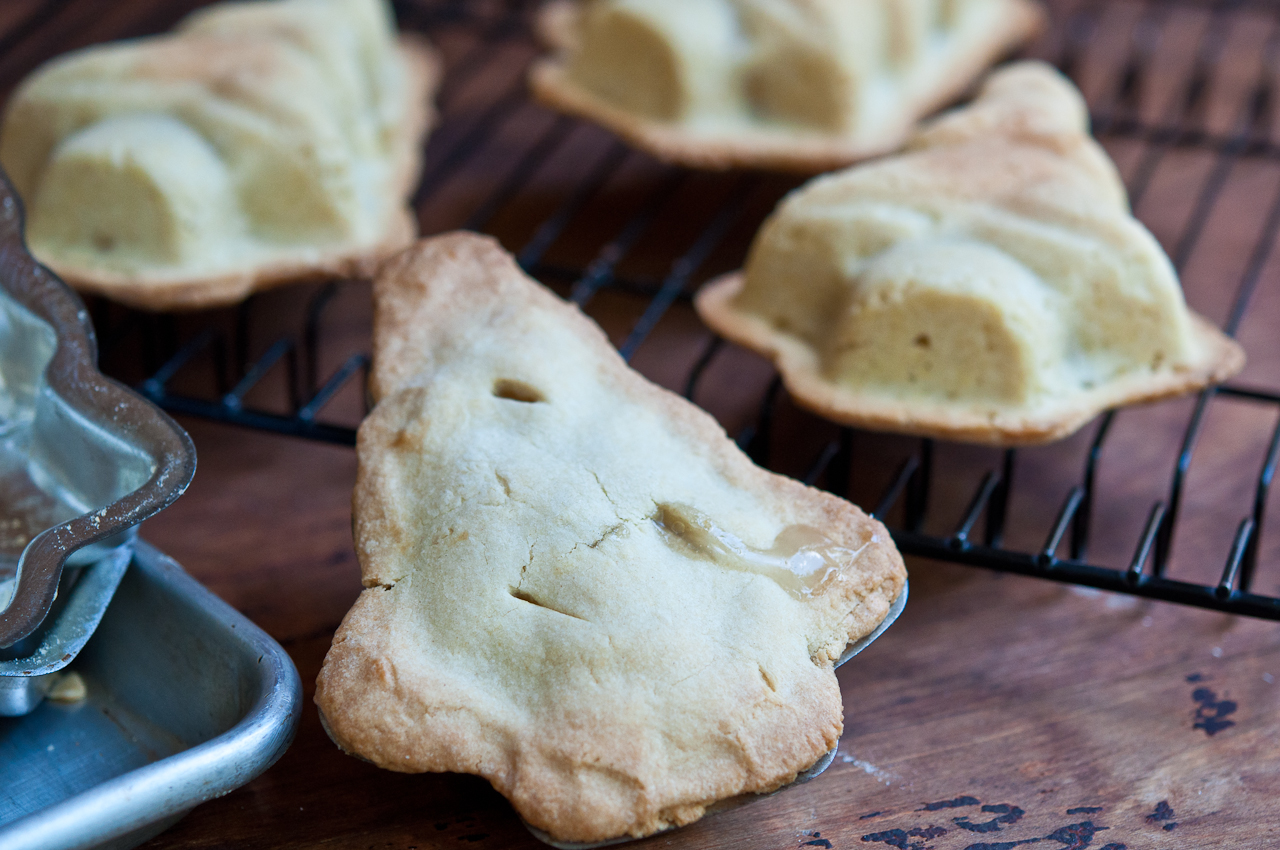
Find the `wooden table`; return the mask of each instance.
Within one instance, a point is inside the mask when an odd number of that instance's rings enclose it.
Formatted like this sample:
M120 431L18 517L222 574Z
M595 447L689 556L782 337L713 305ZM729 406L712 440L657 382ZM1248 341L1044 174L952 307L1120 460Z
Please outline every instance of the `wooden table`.
M645 842L643 846L935 850L1035 848L1234 848L1280 846L1280 631L1271 623L937 562L910 561L911 604L888 634L840 672L846 709L844 736L833 766L817 781ZM308 703L295 743L277 765L243 789L202 806L146 847L243 847L460 848L539 847L502 798L476 777L392 774L343 755L328 741L310 704L313 683L335 627L361 589L348 518L356 458L350 449L186 418L201 464L188 494L144 528L145 536L285 645L302 674ZM1187 122L1229 136L1266 70L1276 14L1255 5L1214 13L1207 4L1085 3L1055 6L1055 25L1031 52L1058 58L1073 32L1084 47L1073 70L1098 114L1138 117L1154 126ZM1216 322L1226 320L1238 283L1253 274L1259 283L1239 333L1251 359L1243 383L1276 388L1280 307L1266 221L1280 188L1276 158L1263 150L1224 156L1175 138L1115 135L1106 141L1138 199L1136 211L1179 261L1190 304ZM520 104L474 139L467 136L518 76L534 49L519 27L476 52L476 24L433 28L451 70L442 99L445 123L431 141L421 215L424 232L463 224L547 133L564 133L530 179L483 224L513 249L524 245L582 172L612 150L605 134ZM1271 407L1215 400L1190 475L1170 571L1212 583L1249 500L1276 414ZM1105 449L1090 557L1098 563L1124 567L1152 502L1166 491L1191 401L1120 413ZM41 59L84 44L166 29L196 2L12 0L0 7L0 86L6 90ZM749 178L740 218L695 278L737 266L758 219L794 181L726 175L687 177L618 273L633 280L660 278L723 197ZM642 156L630 156L543 259L547 269L579 269L670 173ZM1079 478L1092 429L1074 439L1021 454L1007 546L1034 552L1065 493ZM733 434L753 421L773 372L755 356L729 347L716 356L696 396ZM632 361L658 383L680 389L709 336L679 299ZM980 473L999 459L992 450L940 445L928 526L942 535L956 521ZM321 373L367 344L368 300L362 284L345 284L326 317ZM775 467L798 475L834 429L781 401L773 433ZM911 440L858 433L853 496L872 501ZM254 304L250 349L258 353L277 333L293 330L311 289L302 287L262 296ZM620 344L653 295L620 288L603 291L587 305ZM1280 592L1276 535L1263 535L1258 590ZM104 358L109 370L136 378L140 354L126 342ZM1137 96L1125 101L1126 62L1150 46ZM360 415L359 391L342 394L326 416L353 424ZM1187 242L1205 186L1219 179L1198 238ZM278 375L249 397L262 407L283 404ZM1202 100L1187 107L1198 59L1210 71ZM181 318L169 329L181 336L204 321L228 321L227 315ZM1068 17L1077 5L1101 11L1092 28ZM1257 110L1255 128L1269 140L1271 112ZM407 25L426 19L408 2L400 10ZM487 21L494 6L469 7Z

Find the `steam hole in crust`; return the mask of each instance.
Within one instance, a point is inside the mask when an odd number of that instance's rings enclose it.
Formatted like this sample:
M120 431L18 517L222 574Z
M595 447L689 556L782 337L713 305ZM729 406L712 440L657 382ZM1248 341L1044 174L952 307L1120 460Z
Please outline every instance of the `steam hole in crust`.
M509 592L511 596L517 599L531 604L548 611L581 620L582 618L569 612L560 610L544 603L538 600L531 595L515 587L510 587Z
M545 396L537 389L526 383L517 380L504 378L496 380L493 387L493 396L525 403L536 403L546 401Z
M510 589L510 593L514 598L542 607L531 595L514 587Z

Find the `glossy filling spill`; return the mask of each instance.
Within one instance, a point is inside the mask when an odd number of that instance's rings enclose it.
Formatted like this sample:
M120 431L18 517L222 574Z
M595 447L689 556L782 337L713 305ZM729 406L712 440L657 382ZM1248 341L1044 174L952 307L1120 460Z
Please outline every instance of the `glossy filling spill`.
M788 525L777 536L772 546L766 550L753 548L731 533L718 526L704 513L690 506L681 504L659 504L651 519L661 531L666 542L673 547L728 569L758 574L773 581L794 598L803 600L819 593L856 559L871 541L867 541L855 549L838 545L813 526Z

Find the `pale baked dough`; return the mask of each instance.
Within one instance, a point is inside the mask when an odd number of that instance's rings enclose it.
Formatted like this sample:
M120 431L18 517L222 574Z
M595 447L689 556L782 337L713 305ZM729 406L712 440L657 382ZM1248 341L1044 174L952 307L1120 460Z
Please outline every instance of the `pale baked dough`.
M636 146L664 160L700 168L754 167L816 174L898 148L918 119L961 94L990 62L1040 29L1044 16L1034 0L574 0L554 0L540 11L539 30L555 54L534 64L529 81L536 97L551 107L599 122Z
M874 630L904 586L904 566L884 527L845 501L753 466L706 413L630 371L593 321L522 274L508 255L490 238L459 233L428 239L388 262L375 282L374 409L359 430L353 531L366 588L338 631L319 677L315 698L332 736L343 749L396 771L461 771L486 777L529 823L560 840L584 842L647 834L698 819L713 800L781 787L835 746L843 725L840 692L832 666L846 644ZM669 531L678 513L697 523L699 511L742 546L763 550L795 538L795 525L817 529L837 566L807 595L797 575L735 569L736 561L704 557Z
M8 103L0 136L0 160L27 207L27 238L35 256L77 288L151 310L190 309L233 303L255 290L300 279L370 275L376 262L412 242L418 228L406 201L420 170L422 138L432 117L431 98L440 72L435 54L421 39L396 36L393 18L384 0L263 0L213 5L186 18L172 34L92 47L52 60L21 84Z
M1116 169L1087 131L1087 110L1076 88L1047 64L1027 62L995 72L972 105L943 116L917 133L904 154L816 179L787 197L760 229L744 270L706 285L695 300L699 314L718 333L773 358L795 399L822 415L849 425L1000 445L1046 442L1071 433L1106 408L1183 393L1223 380L1242 368L1245 356L1238 345L1187 309L1173 267L1151 234L1131 216Z

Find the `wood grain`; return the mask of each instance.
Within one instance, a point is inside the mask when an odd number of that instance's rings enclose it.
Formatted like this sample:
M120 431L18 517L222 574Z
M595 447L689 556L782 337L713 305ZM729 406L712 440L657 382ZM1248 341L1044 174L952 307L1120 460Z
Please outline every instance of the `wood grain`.
M834 766L816 781L636 846L688 848L854 848L912 850L1242 848L1280 845L1280 689L1280 633L1273 624L914 559L907 613L878 643L839 672L846 706L846 730ZM149 539L286 646L310 692L331 635L361 587L351 543L349 501L356 463L350 450L186 419L201 461L191 491L143 530ZM474 777L385 773L336 751L308 707L294 745L278 764L249 786L201 806L148 848L539 848L500 797ZM457 227L471 218L546 133L565 134L520 189L482 223L514 250L524 246L588 171L615 154L608 134L578 123L556 129L557 118L516 98L504 114L492 109L513 90L535 48L520 29L482 45L474 23L445 21L430 28L451 69L440 103L446 120L430 141L419 217L426 233ZM1277 15L1263 4L1215 12L1213 3L1078 2L1054 4L1054 25L1031 53L1056 59L1069 47L1073 9L1097 12L1074 71L1097 113L1228 133L1239 126L1276 34ZM1104 140L1137 195L1134 209L1181 264L1189 302L1217 322L1226 319L1239 282L1256 273L1259 285L1239 333L1251 359L1244 382L1275 389L1280 371L1280 294L1264 221L1280 195L1280 165L1256 151L1225 160L1210 150L1149 137L1110 135ZM661 211L617 267L619 277L637 284L601 291L586 307L621 344L661 280L739 181L749 181L739 220L692 281L738 266L757 222L794 181L765 175L680 175ZM1170 571L1179 577L1215 582L1237 521L1247 511L1276 410L1221 398L1214 403L1193 464ZM1090 559L1125 566L1152 502L1166 493L1191 402L1179 401L1120 413L1106 447ZM0 88L7 89L44 58L84 44L163 30L196 2L25 0L0 9ZM581 270L672 175L638 154L622 154L622 164L584 204L542 260L547 269ZM1079 479L1091 432L1020 455L1007 545L1027 551L1041 545L1064 494ZM733 434L753 421L774 373L759 357L728 346L715 357L695 396ZM635 354L634 365L662 385L680 389L710 336L679 299ZM231 323L232 312L184 318L165 328L100 304L94 314L125 329L103 360L114 373L137 381L165 333L181 339L206 323ZM999 461L991 450L940 445L928 528L945 535L957 520L981 473ZM364 285L346 282L324 316L321 374L367 346L369 306ZM781 399L773 432L774 467L799 475L836 431ZM873 502L914 440L856 433L852 495ZM248 349L256 356L281 333L296 333L311 288L262 295L254 304ZM1263 534L1259 590L1280 592L1280 535ZM340 394L324 416L354 425L363 407L358 388ZM284 378L275 373L247 400L285 411ZM1132 98L1123 96L1123 73L1138 49L1148 72ZM1214 69L1199 105L1186 106L1198 56ZM197 364L177 385L193 392L213 383L213 369ZM420 3L397 7L409 27L428 20ZM466 7L483 21L501 21L496 3ZM1196 208L1215 180L1222 181L1206 212ZM1198 239L1183 238L1200 214L1208 215ZM566 294L575 275L545 277Z

